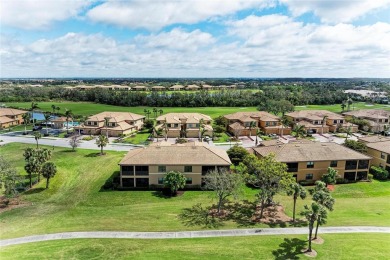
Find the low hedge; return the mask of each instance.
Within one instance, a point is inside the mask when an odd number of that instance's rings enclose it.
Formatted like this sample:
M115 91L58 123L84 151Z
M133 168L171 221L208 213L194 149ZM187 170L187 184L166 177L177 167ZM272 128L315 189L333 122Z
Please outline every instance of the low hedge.
M370 172L373 176L374 179L381 180L387 180L389 176L389 172L386 170L380 167L375 166L371 166L370 171Z

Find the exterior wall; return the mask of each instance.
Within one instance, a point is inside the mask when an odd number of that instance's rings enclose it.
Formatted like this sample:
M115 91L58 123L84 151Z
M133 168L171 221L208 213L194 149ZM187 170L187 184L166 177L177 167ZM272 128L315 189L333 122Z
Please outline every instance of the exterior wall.
M338 128L338 126L336 125L329 125L329 131L332 132L336 132ZM351 129L352 132L354 133L358 131L358 127L356 126L352 126Z
M0 123L0 128L8 128L13 125L12 123L14 122L8 122L6 123Z
M296 172L290 172L295 175L297 175L297 181L306 180L306 174L313 174L313 180L320 180L323 174L327 173L327 168L331 166L331 161L315 161L314 163L314 167L312 168L307 168L307 162L298 162L298 171ZM338 175L342 178L344 178L346 172L352 172L356 174L357 172L366 171L368 172L370 166L369 162L368 168L362 169L349 170L345 170L346 161L345 160L341 160L337 162L337 167L331 167L338 171Z
M387 163L387 159L390 162L390 154L384 153L369 147L367 147L367 154L372 157L373 157L371 165L375 166L389 169L390 168L390 163ZM384 156L384 158L381 158L382 153ZM388 166L389 168L387 168Z

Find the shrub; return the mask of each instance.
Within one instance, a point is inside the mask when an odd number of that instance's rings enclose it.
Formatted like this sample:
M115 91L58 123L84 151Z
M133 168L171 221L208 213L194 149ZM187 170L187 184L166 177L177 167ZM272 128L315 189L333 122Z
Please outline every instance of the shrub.
M372 174L368 174L368 177L367 178L369 182L371 182L373 178L373 175Z
M305 186L314 185L316 181L314 180L302 180L298 181L299 184L303 186Z
M89 141L93 140L95 138L91 136L86 136L82 138L82 140Z
M249 154L247 150L244 148L237 145L236 145L232 147L227 151L227 153L228 155L233 164L237 166L240 162L242 162L245 156Z
M214 133L223 133L225 130L226 129L222 126L218 125L214 127Z
M371 166L370 171L370 172L373 176L374 179L381 180L386 180L388 178L389 174L389 172L381 167Z
M336 183L339 184L343 184L347 183L347 180L343 178L339 177L340 178L336 178Z
M144 126L145 128L149 129L153 127L154 125L154 121L149 119L147 119L146 121L145 119Z

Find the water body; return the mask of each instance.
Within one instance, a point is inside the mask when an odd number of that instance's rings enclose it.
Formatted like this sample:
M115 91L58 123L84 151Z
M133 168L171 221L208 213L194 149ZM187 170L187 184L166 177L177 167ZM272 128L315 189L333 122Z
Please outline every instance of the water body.
M44 113L40 112L33 112L35 113L30 112L30 115L34 114L33 115L31 118L39 121L42 120L44 120ZM52 116L51 119L59 118L57 116Z

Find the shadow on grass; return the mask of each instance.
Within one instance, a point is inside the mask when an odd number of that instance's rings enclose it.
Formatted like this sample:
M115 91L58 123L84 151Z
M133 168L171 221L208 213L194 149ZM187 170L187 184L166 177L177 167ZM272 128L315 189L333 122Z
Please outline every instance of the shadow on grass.
M91 153L84 156L86 157L96 157L101 156L100 152L98 153Z
M253 221L253 217L256 212L256 204L257 203L246 200L239 202L234 202L226 203L223 208L227 211L231 213L226 216L226 220L231 220L235 222L241 227L247 227L255 225L256 223L257 222Z
M182 213L179 214L179 218L184 225L187 226L201 226L205 228L215 228L223 226L223 223L221 219L217 217L215 217L210 214L211 208L212 207L204 207L199 203L197 204L196 204L192 207L183 209Z
M308 226L308 224L306 220L296 219L295 222L290 221L292 222L290 222L290 226L295 227L304 227Z
M119 186L119 179L120 171L114 171L110 177L108 178L100 189L99 192L108 192L116 190Z
M58 152L62 153L74 153L78 150L66 149L68 150L62 150Z
M32 188L24 192L25 195L29 195L39 193L45 190L46 189L41 187L39 188Z
M306 245L306 241L295 238L291 239L285 238L283 242L279 245L279 249L273 251L272 253L274 256L276 260L293 259L300 259L299 255L300 255L304 254L301 252L305 249Z

